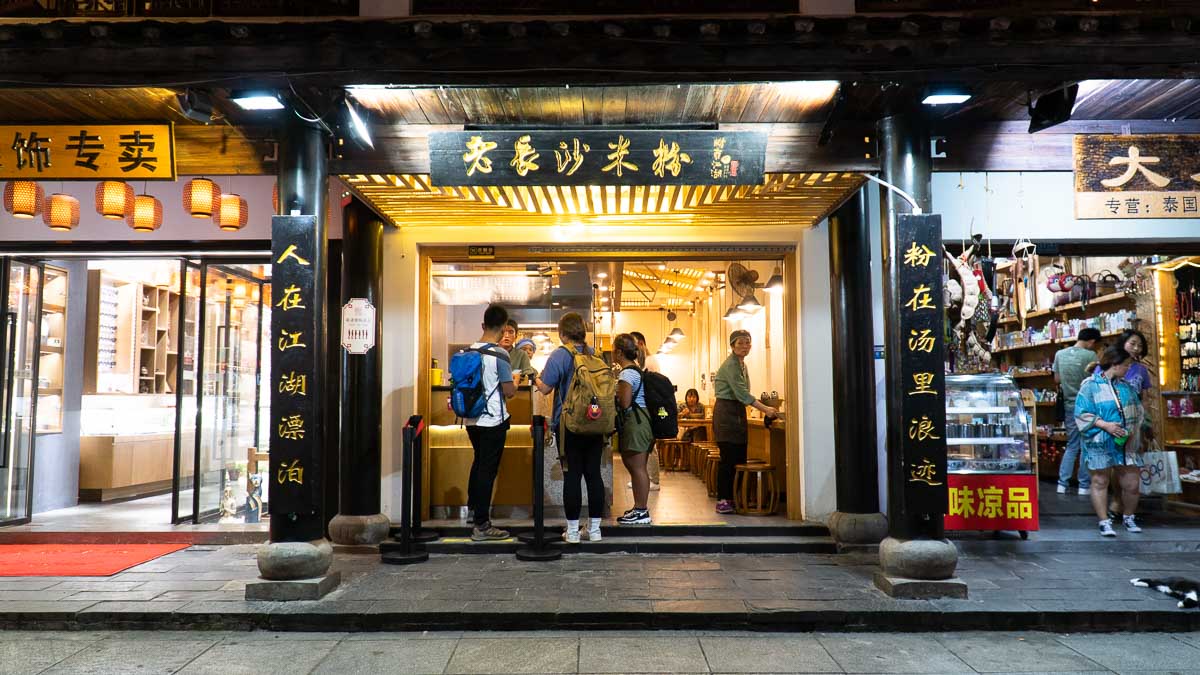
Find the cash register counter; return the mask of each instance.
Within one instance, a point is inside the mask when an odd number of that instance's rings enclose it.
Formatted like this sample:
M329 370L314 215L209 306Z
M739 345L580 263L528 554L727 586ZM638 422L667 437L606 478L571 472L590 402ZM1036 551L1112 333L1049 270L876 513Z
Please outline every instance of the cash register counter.
M431 418L428 430L429 502L431 518L459 518L467 503L467 486L474 453L465 428L448 407L450 386L434 385L431 394ZM530 425L535 410L549 419L551 412L551 399L532 391L528 385L519 386L517 394L505 403L510 417L510 427L493 494L493 516L498 518L509 517L526 517L531 513L533 446ZM544 478L543 491L548 517L561 516L562 473L555 448L547 446L544 461ZM605 453L602 465L610 506L612 491L612 453Z

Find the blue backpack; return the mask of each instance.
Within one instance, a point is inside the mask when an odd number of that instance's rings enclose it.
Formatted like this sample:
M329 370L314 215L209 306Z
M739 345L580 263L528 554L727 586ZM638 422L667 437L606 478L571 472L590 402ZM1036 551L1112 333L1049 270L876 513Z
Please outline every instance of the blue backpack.
M486 344L481 347L470 347L456 353L451 357L449 367L452 391L450 398L451 407L458 417L464 419L475 419L486 413L488 400L496 391L485 392L483 384L483 354L508 362L509 358L507 353L491 344ZM497 382L497 390L501 384Z

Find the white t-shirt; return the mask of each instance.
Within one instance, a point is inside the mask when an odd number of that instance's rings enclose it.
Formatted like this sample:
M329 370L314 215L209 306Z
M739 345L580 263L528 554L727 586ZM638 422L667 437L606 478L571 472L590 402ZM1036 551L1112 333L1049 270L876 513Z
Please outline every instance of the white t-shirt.
M658 373L661 372L657 359L655 354L649 353L646 356L643 371Z
M499 353L503 352L502 348L486 343L478 342L471 345L471 348L485 348L482 355L482 374L483 394L487 399L486 411L476 419L464 419L464 424L468 426L494 427L498 426L508 419L509 415L504 404L504 395L499 383L503 381L512 383L512 373L510 363L488 353L489 349Z

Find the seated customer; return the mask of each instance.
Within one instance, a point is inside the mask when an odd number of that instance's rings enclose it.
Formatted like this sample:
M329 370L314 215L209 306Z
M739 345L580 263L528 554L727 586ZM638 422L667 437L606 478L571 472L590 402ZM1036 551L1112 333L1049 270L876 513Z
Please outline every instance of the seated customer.
M679 419L704 419L706 415L706 407L700 402L698 391L692 387L686 392L684 404L679 407ZM707 430L703 427L692 427L685 430L680 439L689 442L707 440Z

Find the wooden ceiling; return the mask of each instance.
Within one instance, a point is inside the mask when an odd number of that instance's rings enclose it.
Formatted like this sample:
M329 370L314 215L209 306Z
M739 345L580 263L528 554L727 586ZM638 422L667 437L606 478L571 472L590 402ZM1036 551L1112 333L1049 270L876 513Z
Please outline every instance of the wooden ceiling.
M476 187L432 186L427 175L394 174L342 175L341 179L396 226L440 226L553 225L600 223L611 225L735 225L742 226L790 224L807 227L817 224L865 180L857 173L824 172L820 173L768 174L762 186L592 186L558 187L530 186Z

